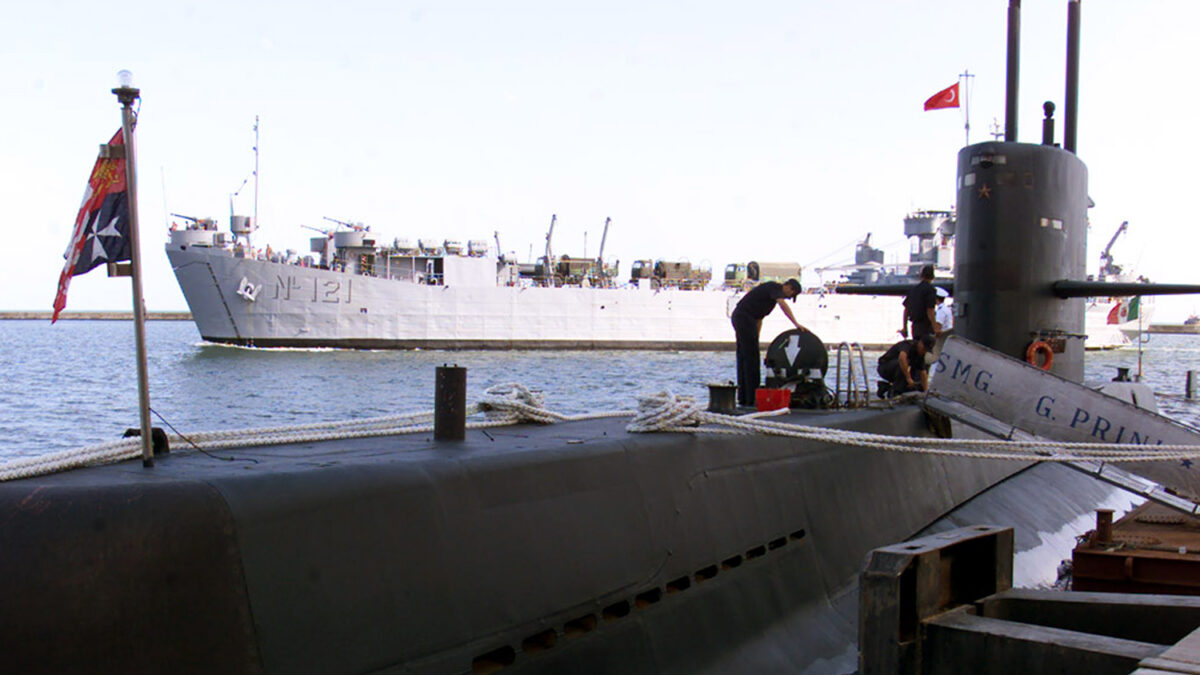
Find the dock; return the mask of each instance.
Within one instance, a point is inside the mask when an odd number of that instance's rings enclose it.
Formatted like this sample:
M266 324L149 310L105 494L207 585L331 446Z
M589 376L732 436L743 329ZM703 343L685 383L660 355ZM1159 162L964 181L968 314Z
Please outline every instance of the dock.
M1200 595L1200 519L1156 503L1146 502L1113 524L1111 511L1097 513L1097 525L1075 549L1072 556L1072 590L1083 591Z
M873 550L860 582L860 648L859 675L947 675L969 672L975 675L1078 672L1105 675L1162 675L1200 672L1200 598L1179 595L1018 589L1012 587L1013 529L979 524Z
M1200 324L1152 324L1144 331L1150 334L1200 334Z

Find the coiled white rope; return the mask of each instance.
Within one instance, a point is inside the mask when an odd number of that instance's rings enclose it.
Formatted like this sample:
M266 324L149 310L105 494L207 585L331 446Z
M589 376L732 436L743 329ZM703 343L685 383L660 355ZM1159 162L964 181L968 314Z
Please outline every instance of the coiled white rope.
M478 403L467 407L467 417L483 413L484 419L465 423L470 430L524 423L546 424L615 417L633 417L625 429L632 433L669 432L723 434L763 434L899 452L931 454L985 459L1059 462L1089 460L1133 462L1175 460L1200 458L1200 445L1153 445L939 438L894 436L780 422L763 418L788 413L787 409L736 416L710 412L692 397L661 391L639 398L637 412L625 410L569 415L546 410L544 394L511 382L489 388ZM429 411L345 421L225 431L209 431L188 435L168 434L168 443L179 449L190 443L200 451L432 432L434 413ZM53 473L84 466L111 463L141 456L141 440L135 437L37 456L20 458L0 464L0 482Z

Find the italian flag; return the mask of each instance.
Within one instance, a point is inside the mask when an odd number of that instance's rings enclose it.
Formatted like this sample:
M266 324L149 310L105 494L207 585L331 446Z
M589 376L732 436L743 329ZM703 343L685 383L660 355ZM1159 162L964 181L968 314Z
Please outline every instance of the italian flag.
M1137 320L1139 316L1140 296L1136 296L1129 298L1123 298L1113 307L1107 318L1107 324L1118 324L1130 321Z

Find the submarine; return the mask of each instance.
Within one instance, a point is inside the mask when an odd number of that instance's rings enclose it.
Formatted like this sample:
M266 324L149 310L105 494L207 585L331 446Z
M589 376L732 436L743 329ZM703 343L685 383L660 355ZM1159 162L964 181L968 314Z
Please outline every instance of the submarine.
M213 451L223 462L198 452L176 451L158 457L152 468L128 461L0 482L0 646L7 670L24 673L848 673L857 661L857 579L869 550L962 521L1014 524L1018 551L1113 498L1115 488L1058 465L934 454L888 452L844 442L759 435L632 432L623 418L471 429L454 441L425 433L251 445ZM1074 277L1084 254L1087 168L1068 149L1016 143L970 145L959 153L960 326L966 337L1003 353L1017 353L1032 336L1062 340L1053 365L1062 378L1082 377L1082 304L1053 294L1053 282ZM933 414L913 400L853 409L797 409L775 421L908 438L976 438L980 431ZM996 237L1024 241L1042 257L986 257Z

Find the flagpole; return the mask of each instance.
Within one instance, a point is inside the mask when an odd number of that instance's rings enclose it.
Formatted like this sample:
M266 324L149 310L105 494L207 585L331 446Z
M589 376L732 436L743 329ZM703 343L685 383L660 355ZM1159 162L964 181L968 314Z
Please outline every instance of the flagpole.
M960 74L959 78L963 83L963 93L961 97L963 103L965 118L965 145L970 145L970 138L969 134L970 130L969 103L969 86L970 78L974 77L968 70L964 70L964 73Z
M128 235L129 239L137 367L138 375L140 430L142 448L143 466L149 468L154 466L149 408L149 395L147 358L145 346L145 310L143 298L138 222L137 191L134 136L135 114L132 107L135 100L140 99L140 90L132 86L132 74L125 70L118 72L120 86L111 90L122 105L122 125L126 157L126 180L129 217Z

